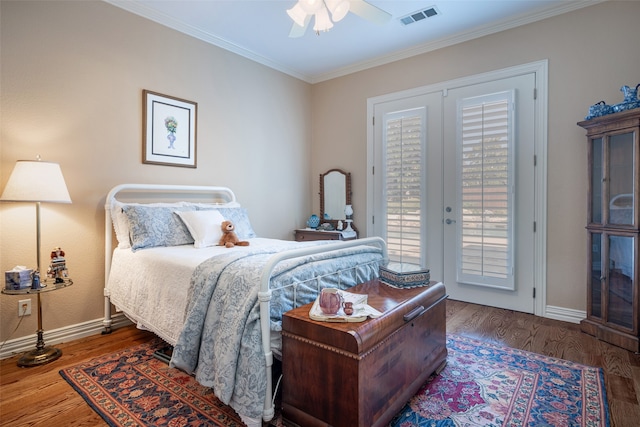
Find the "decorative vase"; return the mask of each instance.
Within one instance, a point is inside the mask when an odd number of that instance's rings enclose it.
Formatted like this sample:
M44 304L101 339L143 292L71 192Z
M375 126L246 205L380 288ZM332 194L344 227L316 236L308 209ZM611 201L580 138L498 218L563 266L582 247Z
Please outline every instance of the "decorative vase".
M629 103L638 101L638 89L640 85L639 83L635 88L631 88L631 87L625 85L621 87L621 91L623 92L624 98L624 102L628 102Z
M313 214L312 214L309 219L308 218L307 225L308 227L313 229L317 229L320 223L320 219L317 215Z
M176 147L173 146L176 139L175 133L171 132L167 135L167 139L169 140L169 144L168 148L172 149Z
M624 98L623 102L620 103L613 106L614 112L619 112L633 109L640 108L640 101L638 98L638 90L640 87L640 83L634 88L630 87L626 85L622 86L620 90L623 92Z
M343 309L346 315L349 316L353 314L354 310L353 306L353 302L345 302L344 305L344 309Z
M333 315L337 314L342 304L342 296L338 292L338 288L324 288L321 292L319 298L319 304L321 311L325 314L329 315Z

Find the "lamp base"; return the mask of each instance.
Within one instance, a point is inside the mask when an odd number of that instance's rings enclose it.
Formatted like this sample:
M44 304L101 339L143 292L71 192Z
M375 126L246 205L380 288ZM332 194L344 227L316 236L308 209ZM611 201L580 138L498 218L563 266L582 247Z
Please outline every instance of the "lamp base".
M346 232L354 232L353 228L351 227L351 223L354 221L350 219L346 219L345 222L347 223L347 227L343 230Z
M49 346L42 348L37 348L31 351L26 353L20 358L18 362L18 366L23 367L27 367L36 366L48 363L57 359L62 355L62 351L56 348Z

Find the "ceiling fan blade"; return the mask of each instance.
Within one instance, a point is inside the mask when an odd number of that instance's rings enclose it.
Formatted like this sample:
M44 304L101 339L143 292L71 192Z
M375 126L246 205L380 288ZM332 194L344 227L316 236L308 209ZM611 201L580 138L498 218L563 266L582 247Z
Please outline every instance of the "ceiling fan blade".
M294 22L290 31L289 36L291 38L298 38L303 36L306 32L306 31L311 19L311 16L307 15L305 19L303 27Z
M350 0L350 11L359 16L363 18L378 24L385 24L391 19L392 15L385 11L363 0Z

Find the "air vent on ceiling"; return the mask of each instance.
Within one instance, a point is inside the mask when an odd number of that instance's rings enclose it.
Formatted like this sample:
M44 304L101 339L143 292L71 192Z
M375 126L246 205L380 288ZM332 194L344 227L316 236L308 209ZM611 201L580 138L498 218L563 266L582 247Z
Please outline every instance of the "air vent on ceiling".
M432 6L425 9L417 11L405 16L400 18L400 22L405 26L422 20L436 16L440 14L438 10L437 10L435 6Z

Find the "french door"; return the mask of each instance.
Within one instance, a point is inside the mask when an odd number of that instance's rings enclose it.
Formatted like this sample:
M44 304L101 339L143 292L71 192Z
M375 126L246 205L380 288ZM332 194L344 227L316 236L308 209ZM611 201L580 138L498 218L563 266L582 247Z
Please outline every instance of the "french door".
M442 139L442 121L441 94L431 93L384 103L376 107L375 126L381 139L375 148L375 157L379 159L378 172L373 175L376 209L375 234L384 238L388 245L392 268L410 271L429 265L433 275L442 276L442 218L435 205L441 205L442 195L441 181L428 178L442 173L442 145L432 143Z
M444 250L445 262L443 279L451 298L455 299L530 313L534 313L534 175L535 171L534 148L534 103L535 75L529 74L451 90L443 100L444 122L444 133L443 214Z
M400 269L430 268L432 280L443 281L450 298L463 301L533 313L535 280L535 184L535 72L516 75L419 94L407 92L395 98L369 104L373 119L369 155L371 170L368 185L370 220L368 226L369 234L384 237L388 244L392 267Z

